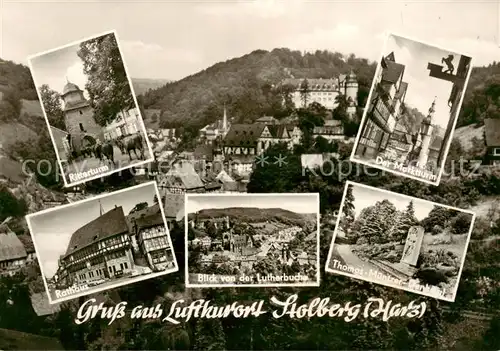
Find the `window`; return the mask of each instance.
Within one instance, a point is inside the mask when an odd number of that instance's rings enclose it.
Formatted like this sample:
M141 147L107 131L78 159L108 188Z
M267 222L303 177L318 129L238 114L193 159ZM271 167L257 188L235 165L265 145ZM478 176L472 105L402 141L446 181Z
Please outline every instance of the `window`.
M80 109L79 111L79 114L82 115L83 115L83 113Z
M125 269L128 269L128 265L125 261L123 264Z
M494 148L493 151L493 155L496 156L500 156L500 148L496 147L498 148Z
M79 123L79 125L80 131L85 132L87 131L85 130L84 127L82 123Z

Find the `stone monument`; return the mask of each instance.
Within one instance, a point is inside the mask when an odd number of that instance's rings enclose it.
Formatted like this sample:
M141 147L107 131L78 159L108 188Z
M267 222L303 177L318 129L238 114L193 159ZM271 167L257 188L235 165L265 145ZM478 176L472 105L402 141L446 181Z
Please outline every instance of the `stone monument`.
M414 267L417 263L419 257L421 246L423 241L424 233L424 228L420 226L414 226L410 227L404 248L402 257L400 262Z

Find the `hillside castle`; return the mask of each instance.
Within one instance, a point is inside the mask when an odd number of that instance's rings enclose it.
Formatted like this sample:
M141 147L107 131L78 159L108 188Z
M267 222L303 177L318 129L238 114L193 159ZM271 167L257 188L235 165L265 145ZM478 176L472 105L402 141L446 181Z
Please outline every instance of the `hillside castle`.
M344 95L348 103L347 113L351 115L356 114L358 87L358 82L356 74L352 71L348 74L342 74L335 78L325 79L321 78L317 79L288 78L282 81L281 86L289 85L295 88L292 94L292 100L296 108L304 106L304 90L307 91L307 105L316 102L331 110L338 106L337 96Z

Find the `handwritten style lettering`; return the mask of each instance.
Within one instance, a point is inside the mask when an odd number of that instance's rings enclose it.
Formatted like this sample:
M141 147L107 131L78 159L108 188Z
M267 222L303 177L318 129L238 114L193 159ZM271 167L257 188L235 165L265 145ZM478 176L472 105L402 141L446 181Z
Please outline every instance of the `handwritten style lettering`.
M381 318L384 322L394 317L420 318L424 315L427 306L425 302L418 303L413 301L406 305L372 297L367 299L366 305L349 303L339 304L333 303L330 298L324 298L316 297L305 303L300 304L298 294L288 296L284 301L274 296L269 301L277 308L272 311L272 316L277 319L287 317L296 319L318 317L342 318L346 322L350 322L361 316L365 318ZM183 299L172 302L167 315L164 315L164 310L161 304L150 307L140 305L135 307L131 310L130 317L134 319L158 319L164 316L162 322L169 322L176 325L184 321L186 322L193 318L205 318L209 319L233 317L238 318L258 317L269 312L264 309L264 300L256 301L248 305L237 302L223 306L212 305L210 300L199 299L188 304ZM81 324L97 317L110 320L109 325L117 319L125 317L127 302L121 302L111 307L105 307L103 303L96 305L96 299L92 298L82 304L77 313L76 324Z
M257 317L268 312L263 310L264 301L253 302L250 306L243 305L237 302L224 306L214 306L210 305L210 301L202 299L194 301L188 305L183 307L179 306L185 303L185 300L180 299L172 303L169 313L162 321L167 321L174 324L180 324L179 319L182 319L187 322L192 318L225 318L231 315L236 318L246 318L250 316Z
M297 305L298 295L296 294L288 297L285 301L279 301L274 295L271 299L271 303L280 307L281 307L281 311L275 310L272 314L274 318L280 318L287 315L291 318L301 318L322 317L327 315L329 317L344 317L345 322L349 322L357 318L361 309L361 304L352 305L348 301L343 307L339 304L330 304L330 298L315 298L307 304Z
M375 318L381 316L383 321L387 321L393 317L421 318L425 312L427 306L425 302L418 304L412 301L406 306L402 306L400 303L394 304L390 301L385 302L382 298L369 298L364 310L363 315L366 319L370 317Z
M114 306L110 307L105 307L103 302L98 305L94 305L96 299L92 298L83 303L80 307L77 313L77 317L75 320L75 324L81 324L89 320L94 318L100 314L101 319L110 319L109 326L117 319L121 318L125 316L125 309L128 302L121 302Z

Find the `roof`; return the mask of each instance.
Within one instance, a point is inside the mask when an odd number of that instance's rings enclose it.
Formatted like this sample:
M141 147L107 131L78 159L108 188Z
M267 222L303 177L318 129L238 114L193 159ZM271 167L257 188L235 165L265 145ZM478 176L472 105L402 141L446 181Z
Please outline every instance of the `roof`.
M261 251L260 250L254 247L243 247L241 253L242 256L252 256L257 254Z
M227 134L224 140L224 145L229 146L237 146L252 147L256 147L259 138L266 127L264 124L256 123L258 124L236 124L232 125Z
M333 126L338 126L342 125L342 121L338 120L328 119L324 121L324 126L332 127Z
M68 102L64 104L64 111L68 111L70 110L89 106L89 102L85 100L81 100L81 101L72 102Z
M242 192L242 193L246 192L246 184L242 182L238 182L234 181L235 182L224 182L223 185L223 191L236 192Z
M230 155L227 155L226 160L233 163L233 165L244 164L251 164L255 163L256 157L256 155L235 154L234 154Z
M405 67L404 65L393 62L394 61L385 60L385 65L387 66L383 68L382 77L382 81L388 82L394 84L398 81L401 75L403 74Z
M492 147L496 147L500 146L500 119L486 118L488 119L484 119L485 129L485 141L487 146Z
M268 128L273 138L287 138L288 136L287 129L285 125L269 125Z
M32 306L35 312L39 316L44 316L52 314L60 311L62 306L58 303L54 304L50 304L48 298L46 291L38 293L33 293L30 297Z
M63 94L61 95L65 95L72 92L80 92L81 90L77 85L73 83L67 82L63 89Z
M184 210L184 194L166 194L165 199L164 210L166 218L176 218L176 220L182 219ZM178 218L181 214L182 218Z
M83 248L84 247L94 242L116 235L128 232L128 227L122 206L118 206L113 209L103 214L80 228L73 233L65 255L68 255Z
M277 119L272 116L264 116L259 118L254 122L259 123L275 123L280 122Z
M27 253L34 253L35 251L34 245L32 239L30 235L19 235L18 238L20 240L24 247Z
M156 213L148 216L140 217L136 219L136 224L139 230L145 229L158 226L161 225L165 225L163 218L160 211Z
M64 350L63 346L59 340L55 338L47 337L34 334L26 333L14 330L4 329L0 329L0 349L7 350Z
M204 186L204 185L199 176L196 172L193 165L189 162L184 162L180 161L180 162L174 164L172 168L167 172L166 177L173 177L179 180L183 185L187 189L191 189L200 188Z
M338 86L339 82L345 78L345 75L341 75L338 79L334 78L324 79L321 78L317 79L311 79L307 78L308 86L309 90L322 90L327 91L338 90ZM282 84L287 85L293 85L299 90L305 78L289 78L284 80Z
M212 181L205 184L205 188L208 190L219 189L223 186L222 185L219 181Z
M12 232L8 226L4 224L0 224L0 261L4 261L18 259L27 257L27 253L25 247L21 241L14 232Z

